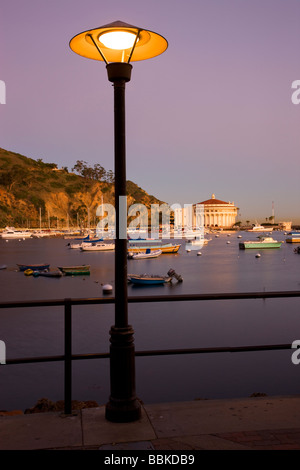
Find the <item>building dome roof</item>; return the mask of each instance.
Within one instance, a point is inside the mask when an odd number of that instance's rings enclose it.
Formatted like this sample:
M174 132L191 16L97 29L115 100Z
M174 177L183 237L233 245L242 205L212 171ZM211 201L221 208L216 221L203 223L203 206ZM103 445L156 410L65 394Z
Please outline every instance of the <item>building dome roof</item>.
M212 194L211 199L209 199L199 203L199 204L208 205L214 205L225 204L227 205L231 203L227 202L226 202L215 198L215 194Z

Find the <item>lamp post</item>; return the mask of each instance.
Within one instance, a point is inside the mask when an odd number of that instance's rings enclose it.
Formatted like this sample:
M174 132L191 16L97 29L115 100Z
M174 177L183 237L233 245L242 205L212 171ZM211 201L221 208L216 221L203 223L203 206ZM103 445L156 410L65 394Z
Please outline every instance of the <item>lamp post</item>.
M167 40L157 33L118 21L97 28L83 32L70 39L70 48L76 53L84 57L105 62L109 81L113 83L114 91L114 158L115 180L115 217L116 222L115 231L115 324L110 329L110 394L109 401L106 406L106 418L111 421L118 422L127 422L134 421L140 418L141 411L140 404L136 396L135 385L135 357L133 336L134 332L132 326L128 324L127 273L127 215L126 194L126 156L125 133L125 84L130 81L132 66L129 62L143 60L157 56L164 52L168 46Z

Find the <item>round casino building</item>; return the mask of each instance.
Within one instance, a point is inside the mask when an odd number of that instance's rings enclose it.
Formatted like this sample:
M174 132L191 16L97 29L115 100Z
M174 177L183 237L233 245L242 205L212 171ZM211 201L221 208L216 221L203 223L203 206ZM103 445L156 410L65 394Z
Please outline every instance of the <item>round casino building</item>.
M204 227L209 227L230 228L236 223L236 219L238 212L238 208L234 204L234 202L226 202L215 198L215 194L212 194L211 198L207 200L197 203L202 206L204 211ZM196 205L192 206L196 208Z

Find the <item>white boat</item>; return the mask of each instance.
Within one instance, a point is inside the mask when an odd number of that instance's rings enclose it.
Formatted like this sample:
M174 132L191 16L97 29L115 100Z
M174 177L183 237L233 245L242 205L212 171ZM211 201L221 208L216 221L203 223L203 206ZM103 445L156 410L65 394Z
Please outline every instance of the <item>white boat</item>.
M68 243L67 247L68 245L70 249L79 249L85 244L83 243L76 243L72 244Z
M68 243L67 246L69 246L70 249L80 249L81 247L88 246L92 244L98 243L102 243L103 241L102 237L101 239L97 238L99 239L86 239L79 241L76 243Z
M265 227L256 223L252 228L252 229L246 231L251 232L269 232L273 231L273 227Z
M39 230L32 232L32 237L35 238L41 238L48 237L52 235L50 231L46 231Z
M113 251L115 248L115 244L113 243L88 243L90 244L85 244L82 246L80 248L81 251Z
M187 248L191 246L191 247L196 246L201 247L208 244L208 242L212 239L207 239L203 237L205 236L197 236L192 239L190 238L186 240L186 246Z
M6 239L13 239L26 238L30 238L31 236L31 232L27 231L19 230L17 230L13 227L6 227L6 228L1 234L1 238Z
M151 251L149 248L146 252L136 252L138 253L130 252L128 254L128 258L131 259L142 259L155 258L161 255L162 254L162 250L159 250L161 249Z

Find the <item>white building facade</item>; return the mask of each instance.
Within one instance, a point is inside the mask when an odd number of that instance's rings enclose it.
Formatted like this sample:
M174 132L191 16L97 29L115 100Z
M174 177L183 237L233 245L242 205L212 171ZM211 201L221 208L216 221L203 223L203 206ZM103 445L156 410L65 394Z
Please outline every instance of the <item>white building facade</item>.
M238 213L238 209L234 204L234 202L226 202L215 198L215 194L212 194L211 198L196 204L192 204L188 205L183 208L177 208L174 212L174 227L181 225L185 227L193 228L203 226L209 228L231 228L236 222L236 218Z
M215 198L215 194L212 194L211 198L200 203L198 203L204 206L204 226L209 227L230 228L236 223L236 219L238 212L238 208L234 204L234 202L226 202Z

